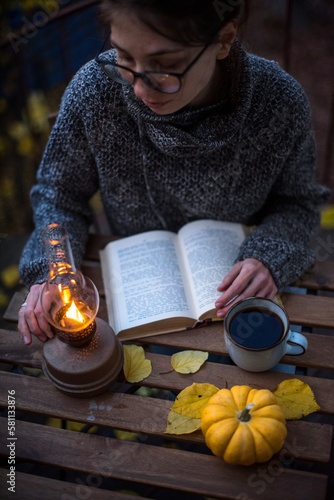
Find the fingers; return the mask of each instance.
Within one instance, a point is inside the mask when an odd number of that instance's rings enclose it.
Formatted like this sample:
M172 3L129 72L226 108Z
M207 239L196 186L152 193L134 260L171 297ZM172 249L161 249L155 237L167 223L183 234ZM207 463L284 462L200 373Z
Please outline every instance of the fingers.
M24 309L25 308L21 307L18 314L18 329L23 341L26 345L30 345L32 341L31 335L27 324L24 318Z
M277 288L273 279L268 269L260 262L255 259L247 259L236 264L226 276L218 288L218 291L225 291L217 300L215 304L217 311L217 316L221 317L225 316L230 307L240 300L250 297L255 297L274 298L277 293Z
M277 294L277 288L275 284L272 285L269 285L263 289L263 295L261 295L261 297L270 299L274 299Z
M256 281L251 282L253 278L255 270L251 267L247 266L239 266L238 272L232 273L231 274L234 278L222 296L216 301L216 306L223 305L228 303L235 297L243 292L247 287L252 286L248 293L253 292L256 287ZM230 280L228 278L228 283Z
M32 340L31 334L36 336L39 340L43 342L54 336L50 326L45 318L41 308L41 294L44 284L41 285L34 285L30 291L26 298L24 307L21 306L18 316L19 316L18 327L19 331L24 342L27 345L31 344Z
M227 289L233 282L240 272L240 270L242 266L242 262L237 262L233 267L230 272L226 275L222 281L222 282L217 288L218 291L223 291Z

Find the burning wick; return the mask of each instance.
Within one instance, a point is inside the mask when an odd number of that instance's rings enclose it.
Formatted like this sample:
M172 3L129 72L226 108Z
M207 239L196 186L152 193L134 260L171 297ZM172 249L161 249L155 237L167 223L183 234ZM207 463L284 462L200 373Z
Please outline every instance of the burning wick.
M66 318L72 319L76 321L81 323L85 322L85 320L83 316L81 314L73 301L72 301L71 305L66 314L65 315Z
M69 307L67 305L66 311L62 316L59 322L59 325L64 328L76 328L80 327L85 328L90 322L90 314L83 313L82 315L75 303L72 301Z

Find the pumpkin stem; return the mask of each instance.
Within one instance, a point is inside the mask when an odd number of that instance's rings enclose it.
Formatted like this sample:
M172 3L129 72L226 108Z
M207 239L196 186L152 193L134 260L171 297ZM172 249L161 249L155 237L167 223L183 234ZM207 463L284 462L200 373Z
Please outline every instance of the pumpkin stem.
M255 406L254 403L249 403L244 409L237 414L237 418L242 422L248 422L251 418L250 414L249 413L251 409Z

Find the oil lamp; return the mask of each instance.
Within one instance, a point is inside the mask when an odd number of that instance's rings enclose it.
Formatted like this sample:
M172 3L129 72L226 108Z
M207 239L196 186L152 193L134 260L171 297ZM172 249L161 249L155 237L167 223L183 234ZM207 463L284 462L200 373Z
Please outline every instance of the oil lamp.
M57 223L46 226L42 234L43 243L49 264L49 274L41 296L41 304L43 312L55 335L43 345L43 371L58 389L67 394L79 397L86 397L96 395L106 390L116 379L122 368L123 360L123 350L111 327L107 323L96 317L99 306L99 294L93 282L76 269L66 229Z

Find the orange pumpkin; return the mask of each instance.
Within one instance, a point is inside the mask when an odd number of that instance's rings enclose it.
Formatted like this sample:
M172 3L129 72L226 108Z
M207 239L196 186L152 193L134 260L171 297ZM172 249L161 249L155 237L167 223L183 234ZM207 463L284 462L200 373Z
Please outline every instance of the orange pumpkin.
M273 393L266 389L257 390L247 386L233 386L231 390L225 389L220 390L210 399L201 416L201 427L207 445L215 455L221 457L230 464L251 465L257 462L265 462L281 449L287 434L285 417Z

